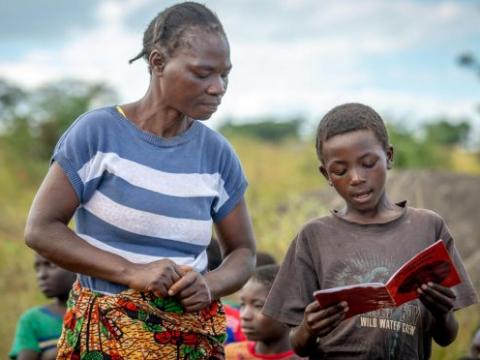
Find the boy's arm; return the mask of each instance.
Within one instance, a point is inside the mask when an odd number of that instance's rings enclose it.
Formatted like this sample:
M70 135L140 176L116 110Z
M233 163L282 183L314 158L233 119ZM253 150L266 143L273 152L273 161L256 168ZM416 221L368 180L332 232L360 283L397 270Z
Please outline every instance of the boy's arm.
M16 360L39 360L40 358L40 354L37 352L36 351L27 349L22 351L17 355Z
M440 319L436 318L434 319L433 330L432 335L435 342L441 346L446 346L452 343L455 339L457 335L458 331L458 323L455 317L453 312L449 312L444 318Z
M453 311L454 304L456 297L455 293L449 288L430 282L427 284L423 284L418 290L420 300L431 313L433 315L434 321L432 335L435 342L441 346L447 346L455 340L458 332L458 324L454 316Z
M290 331L290 340L293 350L300 356L310 356L317 346L317 339L328 334L339 325L339 323L343 320L348 309L347 302L342 302L324 309L320 305L316 300L305 308L304 318L301 324Z

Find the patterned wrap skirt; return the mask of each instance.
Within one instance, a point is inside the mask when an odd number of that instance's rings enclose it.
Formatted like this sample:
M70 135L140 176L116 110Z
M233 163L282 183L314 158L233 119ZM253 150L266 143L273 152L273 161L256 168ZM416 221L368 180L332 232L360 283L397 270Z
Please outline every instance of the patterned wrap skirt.
M107 295L84 288L75 281L68 302L68 307L64 320L62 335L59 342L57 359L100 360L148 360L152 359L183 360L224 359L223 344L226 338L226 322L222 304L215 300L209 307L197 312L185 312L178 300L172 297L166 298L157 297L151 293L144 293L130 289L114 295Z

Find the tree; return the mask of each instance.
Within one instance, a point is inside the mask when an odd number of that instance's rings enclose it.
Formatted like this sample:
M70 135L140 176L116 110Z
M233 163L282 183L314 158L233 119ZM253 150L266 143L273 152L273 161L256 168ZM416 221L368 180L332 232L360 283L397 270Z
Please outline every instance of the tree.
M27 91L0 79L0 108L3 114L2 118L3 132L1 136L4 142L16 153L23 157L32 157L40 159L48 159L51 155L53 148L61 135L79 115L95 107L115 102L116 93L103 83L91 83L75 80L63 80L58 82L47 84L31 91Z
M222 125L219 129L221 133L227 136L245 136L271 142L280 142L287 139L299 139L301 126L303 125L304 121L303 119L297 118L285 121L277 121L271 118L259 119L255 122L239 124L235 124L230 121L228 121Z

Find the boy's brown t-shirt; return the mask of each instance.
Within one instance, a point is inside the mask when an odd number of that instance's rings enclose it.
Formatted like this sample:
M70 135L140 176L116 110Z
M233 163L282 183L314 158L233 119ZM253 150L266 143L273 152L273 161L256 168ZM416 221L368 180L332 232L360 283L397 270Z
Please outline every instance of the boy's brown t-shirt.
M462 283L452 288L456 294L455 309L462 308L477 302L477 296L447 227L442 218L437 214L429 210L404 207L402 214L397 218L387 223L363 225L349 222L334 212L329 216L313 220L306 224L291 244L263 308L263 313L291 326L299 325L302 321L305 307L314 300L313 294L315 290L347 285L371 282L386 282L397 269L413 256L439 239L443 239L462 279ZM317 353L311 354L310 359L430 359L431 350L433 317L418 299L395 308L384 309L352 317L344 321L330 334L318 339Z

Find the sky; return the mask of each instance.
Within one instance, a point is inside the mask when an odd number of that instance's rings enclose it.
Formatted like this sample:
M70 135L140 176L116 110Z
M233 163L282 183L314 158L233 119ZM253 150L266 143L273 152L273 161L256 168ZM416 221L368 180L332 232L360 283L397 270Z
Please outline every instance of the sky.
M415 125L444 115L454 119L470 118L475 126L480 126L480 116L476 109L480 100L480 77L456 64L458 55L468 50L480 56L480 1L414 0L236 0L206 0L205 4L217 13L225 28L231 47L232 68L228 91L219 110L208 123L214 126L229 118L247 122L267 115L283 119L300 116L315 122L333 106L347 102L363 102L373 107L387 118ZM106 82L119 93L119 103L137 100L146 92L149 78L144 60L129 65L127 61L141 50L143 31L158 12L177 1L127 0L18 0L14 1L0 0L0 76L27 88L66 78Z

